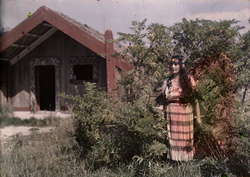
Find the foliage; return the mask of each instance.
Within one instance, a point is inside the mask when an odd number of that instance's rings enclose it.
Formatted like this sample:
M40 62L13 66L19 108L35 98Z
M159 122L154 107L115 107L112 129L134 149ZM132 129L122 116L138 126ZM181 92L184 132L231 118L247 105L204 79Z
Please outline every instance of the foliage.
M237 136L237 131L235 125L235 119L232 113L234 105L232 101L234 97L235 84L233 74L233 67L228 58L223 55L219 55L221 56L210 58L206 58L205 62L201 61L197 68L201 71L195 72L194 76L197 78L198 82L196 90L202 96L199 100L206 112L203 119L202 130L197 130L197 141L200 142L196 144L197 149L201 150L200 152L205 156L209 155L217 159L225 156L229 157L232 153L235 148L236 147L232 145L236 139L233 137ZM225 64L229 60L226 66Z
M81 175L88 174L84 168L84 164L82 161L81 163L77 162L78 155L77 150L77 144L74 140L73 135L73 128L71 119L60 120L60 126L59 126L51 132L47 133L38 134L34 132L28 136L23 136L22 134L18 134L14 136L7 139L2 139L1 169L1 176L66 176Z
M127 50L119 56L127 56L134 66L134 69L123 78L119 83L125 92L122 96L122 99L132 102L142 97L146 97L151 95L155 95L156 88L161 84L164 78L168 76L168 69L166 65L171 57L180 53L186 57L186 69L189 74L193 74L197 82L197 86L192 99L198 99L200 103L206 111L201 129L196 128L196 132L199 136L198 140L197 148L202 147L207 149L206 155L216 158L221 158L225 155L231 154L235 146L232 146L235 140L236 133L234 116L232 115L234 94L238 85L235 85L235 78L233 74L235 71L233 65L239 58L242 51L239 47L239 43L240 35L239 31L243 28L237 25L238 21L234 20L213 21L196 19L188 21L184 17L182 22L166 27L160 24L154 23L147 26L145 20L141 22L132 22L132 34L118 33L120 37L117 41L127 44Z
M216 21L200 19L193 20L187 21L184 17L181 22L177 23L169 28L173 37L173 42L177 45L175 45L173 50L177 52L181 51L189 58L188 62L191 64L195 64L198 60L202 59L206 56L210 56L213 57L219 54L224 54L232 60L234 61L238 57L239 51L237 47L237 43L239 34L239 30L245 28L237 25L238 21L234 19L232 20L222 20L218 22Z
M167 72L167 68L165 66L165 62L170 59L165 53L171 53L171 37L165 26L157 23L153 23L146 27L146 20L140 22L132 21L133 27L130 27L134 34L118 33L121 36L116 40L127 45L127 50L125 50L121 53L119 53L120 56L129 59L134 68L130 73L126 75L124 79L120 81L120 84L125 91L121 98L127 101L132 101L141 98L142 96L146 96L153 95L156 87L160 84L164 78L168 76Z
M142 161L149 158L158 160L166 151L165 141L167 137L165 128L166 122L162 116L156 112L153 104L149 103L145 99L141 98L132 104L125 102L119 102L117 99L111 100L105 92L101 89L97 89L95 84L86 83L86 93L82 97L79 95L74 96L70 95L64 95L65 98L76 100L75 108L73 110L76 115L75 120L75 132L76 140L82 148L82 154L89 162L93 159L92 163L96 169L103 165L116 166L122 163L126 163L131 161L133 157L138 157L142 159Z
M81 150L74 138L74 134L73 119L68 118L61 121L59 126L51 132L42 134L38 134L34 133L28 136L17 135L3 141L1 158L1 168L2 166L1 175L4 176L85 176L89 177L108 176L134 177L143 176L160 176L164 177L181 176L220 176L224 173L230 176L247 176L247 173L231 173L240 168L234 161L230 163L228 160L221 161L217 161L211 158L206 158L202 160L198 160L190 161L185 163L179 162L160 161L158 162L148 159L140 164L135 157L129 164L121 164L116 168L110 169L106 167L103 167L95 171L91 170L93 165L94 160L89 161L89 159L79 159Z
M238 60L237 60L235 68L236 72L235 71L236 77L236 82L238 86L238 90L236 91L240 91L243 90L242 100L241 102L243 105L246 101L246 95L249 89L250 85L250 29L247 33L243 34L240 38L239 48L241 48L241 54ZM250 24L250 19L249 22Z
M161 84L164 79L168 76L168 69L165 65L170 62L171 57L177 54L181 54L185 56L187 60L187 71L196 64L207 59L208 57L217 59L218 55L224 54L234 62L239 56L241 52L237 42L239 39L239 32L243 27L236 25L239 22L235 20L225 20L220 22L208 20L201 20L199 19L187 21L184 17L182 22L174 24L175 25L169 27L156 23L152 23L147 26L146 23L146 19L141 22L132 21L132 34L126 33L117 33L121 36L116 41L124 43L128 48L121 53L115 54L128 59L134 65L134 69L128 74L125 77L120 83L125 90L124 96L126 100L131 101L146 95L154 95L155 88Z
M235 117L237 117L236 122L238 135L237 138L237 153L241 159L248 161L248 166L250 166L249 162L250 158L250 138L249 140L250 134L250 113L249 111L250 105L246 105L242 106L239 102L235 101L235 108L236 108L234 112Z
M123 52L114 54L130 60L134 68L119 81L119 98L110 98L103 90L95 88L94 84L86 83L86 95L63 95L64 97L75 101L75 106L73 110L76 115L75 120L75 132L76 140L82 149L82 155L93 169L97 169L101 167L116 167L124 163L129 165L135 176L153 175L155 169L165 171L159 165L161 160L165 158L167 136L165 128L166 123L162 114L156 111L153 103L149 101L150 96L155 95L157 89L168 75L169 68L167 66L172 56L182 53L186 58L186 69L189 74L193 74L197 83L196 90L194 96L206 110L202 126L195 126L195 136L196 158L201 159L208 156L201 164L197 165L193 173L200 177L199 170L206 171L212 167L212 173L206 173L202 175L220 175L225 172L230 176L234 173L229 162L235 163L237 167L244 167L244 175L249 169L249 158L246 154L249 149L249 141L244 137L239 138L239 130L245 134L246 130L241 127L243 122L238 120L238 115L242 115L242 112L233 112L237 107L233 102L235 93L241 88L249 87L245 83L248 73L248 50L247 46L248 34L241 36L239 32L243 27L237 26L238 21L234 20L215 21L198 19L188 21L184 18L181 22L169 27L156 23L146 25L146 20L140 22L132 21L132 34L118 33L120 37L116 41L124 43L127 47ZM173 173L172 176L187 176L185 169L180 173ZM162 176L167 174L158 172L155 174ZM242 163L240 157L244 157ZM170 169L174 167L165 166ZM244 61L242 65L239 61ZM244 107L244 111L249 109Z

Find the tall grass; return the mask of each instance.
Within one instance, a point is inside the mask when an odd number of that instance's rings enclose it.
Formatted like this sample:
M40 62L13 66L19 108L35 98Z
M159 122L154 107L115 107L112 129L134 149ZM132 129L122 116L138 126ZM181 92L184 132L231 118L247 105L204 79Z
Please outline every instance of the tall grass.
M40 134L34 132L28 136L16 135L2 142L1 167L1 174L3 177L8 176L57 176L76 176L97 177L101 176L120 177L145 176L168 177L178 176L182 177L205 176L215 176L219 177L223 174L227 174L229 176L243 176L245 175L236 174L228 161L217 161L211 158L206 158L202 160L198 160L198 159L183 163L174 162L163 159L161 163L151 159L141 162L135 159L128 164L120 164L118 167L114 168L103 167L99 169L94 169L94 164L90 161L83 160L80 155L81 149L75 140L74 133L73 118L68 118L66 119L60 120L59 125L51 132ZM231 162L232 165L235 162Z
M74 140L73 133L73 128L71 119L66 119L61 121L59 126L57 127L55 131L49 132L48 133L38 134L34 132L28 136L17 135L6 140L2 145L2 155L1 160L2 172L2 176L71 176L75 175L86 174L86 171L84 169L84 163L77 162L77 145Z
M2 150L1 159L1 176L63 176L89 176L97 177L101 176L120 177L155 177L171 177L176 176L185 177L214 176L218 177L224 174L228 176L250 176L250 133L250 119L246 113L247 109L239 104L235 113L237 131L242 132L243 136L236 138L238 144L233 144L237 149L231 157L227 156L217 159L211 157L202 157L198 155L202 152L197 152L194 160L187 162L176 162L168 160L164 155L157 158L152 157L145 158L137 156L127 163L117 162L116 166L101 165L96 168L96 164L100 158L96 158L98 154L97 150L93 150L97 147L104 152L111 152L112 150L101 144L89 146L92 150L87 157L83 158L82 154L83 150L76 140L77 134L77 117L72 117L64 119L60 119L52 117L42 120L29 119L26 123L30 125L53 126L57 127L50 132L39 134L34 131L30 136L22 136L22 134L18 134L2 141L1 146ZM2 111L2 116L1 120L6 120L9 115L8 111ZM23 120L8 117L12 124L16 121L24 124ZM137 106L133 105L129 110L133 110ZM140 130L145 126L139 126ZM118 143L121 143L122 139L119 139ZM132 112L138 113L138 110ZM102 136L107 135L102 133ZM81 142L86 144L86 141ZM212 145L208 143L207 146Z

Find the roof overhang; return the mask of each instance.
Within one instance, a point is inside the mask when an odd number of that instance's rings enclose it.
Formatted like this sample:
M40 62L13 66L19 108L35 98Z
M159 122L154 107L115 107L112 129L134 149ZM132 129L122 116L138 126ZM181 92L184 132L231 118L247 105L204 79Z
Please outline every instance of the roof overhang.
M11 65L15 64L17 62L58 30L61 31L80 43L93 51L98 54L106 54L104 35L94 30L71 19L64 15L57 12L53 11L45 6L41 6L37 11L14 28L9 32L4 35L0 38L0 50L1 56L0 60L6 61L10 61ZM131 64L126 60L116 58L116 66L126 71L131 70L132 68ZM98 34L97 37L89 33L90 30L94 31L94 34ZM41 28L40 32L36 27L37 28ZM26 38L26 42L22 43L23 40L24 42Z

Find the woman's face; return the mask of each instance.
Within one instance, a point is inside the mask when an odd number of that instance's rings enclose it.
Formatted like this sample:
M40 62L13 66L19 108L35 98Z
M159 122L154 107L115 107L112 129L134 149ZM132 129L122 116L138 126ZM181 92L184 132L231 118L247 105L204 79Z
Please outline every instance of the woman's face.
M180 68L179 61L177 59L173 59L171 63L171 70L173 74L176 74L180 72Z

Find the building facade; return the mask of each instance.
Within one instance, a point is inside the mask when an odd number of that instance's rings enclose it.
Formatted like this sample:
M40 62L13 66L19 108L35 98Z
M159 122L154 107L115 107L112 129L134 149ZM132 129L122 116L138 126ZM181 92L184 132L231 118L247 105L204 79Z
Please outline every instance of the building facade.
M61 93L75 94L75 86L77 86L80 94L84 94L84 86L83 82L92 82L96 83L98 87L105 87L111 95L116 87L116 80L121 77L126 72L133 68L128 61L123 59L110 57L110 54L123 50L122 45L106 41L113 38L112 31L108 30L103 34L62 14L43 6L28 18L0 38L0 99L0 104L10 104L14 111L25 111L54 110L58 111L67 109L69 105L68 101L57 95Z

